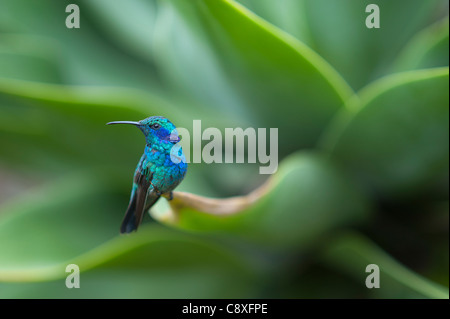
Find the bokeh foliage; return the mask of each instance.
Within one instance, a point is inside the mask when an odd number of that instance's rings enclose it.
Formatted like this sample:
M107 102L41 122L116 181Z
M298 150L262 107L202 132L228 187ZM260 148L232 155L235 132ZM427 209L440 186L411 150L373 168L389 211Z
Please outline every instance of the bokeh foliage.
M278 298L347 297L370 298L448 298L448 147L448 2L440 1L375 0L371 1L335 0L118 0L114 1L0 0L0 171L33 185L0 203L0 297L113 298L250 298L267 297ZM267 195L235 216L219 217L184 208L175 220L163 219L163 199L136 235L119 236L118 228L128 201L131 178L145 140L138 131L128 127L104 127L111 120L138 120L153 115L167 116L178 126L191 129L193 119L200 119L205 127L278 127L280 166ZM256 164L190 164L188 175L179 190L214 197L244 194L264 182ZM66 264L77 263L81 270L81 289L67 289L64 284ZM382 273L380 289L367 289L364 284L366 264L379 264ZM381 29L365 28L365 6L377 2L381 11ZM78 3L81 11L81 29L66 29L67 4ZM0 189L6 189L12 180L0 180Z

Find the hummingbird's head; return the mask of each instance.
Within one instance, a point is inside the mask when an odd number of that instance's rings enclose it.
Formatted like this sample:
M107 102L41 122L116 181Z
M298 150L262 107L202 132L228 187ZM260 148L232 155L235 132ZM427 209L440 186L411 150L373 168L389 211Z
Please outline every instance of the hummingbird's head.
M127 121L119 121L106 123L109 125L112 124L131 124L137 126L144 134L146 139L146 143L150 145L157 143L167 143L174 144L178 143L181 139L177 131L175 126L167 118L160 116L153 116L137 122Z

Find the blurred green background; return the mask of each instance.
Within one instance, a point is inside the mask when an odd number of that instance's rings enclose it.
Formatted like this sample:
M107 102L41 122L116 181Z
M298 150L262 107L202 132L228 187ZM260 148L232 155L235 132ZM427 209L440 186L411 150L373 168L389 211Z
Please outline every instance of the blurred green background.
M0 298L449 298L448 200L449 180L448 1L444 0L276 0L83 0L0 0ZM105 127L106 122L116 120L138 120L154 115L165 115L178 126L191 129L193 119L202 119L202 127L278 127L280 167L274 176L268 194L238 215L221 218L189 209L181 210L177 220L146 217L138 233L119 237L119 226L128 203L133 172L145 144L141 132L129 127ZM190 164L188 174L178 190L217 198L246 194L261 185L268 177L257 173L259 164ZM66 29L66 5L78 3L82 20L80 29ZM74 262L81 270L81 289L67 289L65 267ZM381 29L367 29L365 7L374 2L380 7ZM378 264L381 272L380 289L367 289L365 283L367 264Z

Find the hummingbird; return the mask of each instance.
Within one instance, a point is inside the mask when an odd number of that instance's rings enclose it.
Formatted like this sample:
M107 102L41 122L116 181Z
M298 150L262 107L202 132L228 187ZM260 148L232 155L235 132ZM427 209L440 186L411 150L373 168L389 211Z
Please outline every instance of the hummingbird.
M169 201L173 197L172 192L181 182L184 178L187 171L187 167L186 160L181 147L177 144L181 139L174 125L167 118L160 116L153 116L137 122L129 121L116 121L107 123L107 125L116 124L127 124L134 125L142 131L145 137L146 145L142 156L135 170L130 199L129 204L120 228L120 233L130 233L137 230L142 221L144 213L150 209L163 194L168 195Z

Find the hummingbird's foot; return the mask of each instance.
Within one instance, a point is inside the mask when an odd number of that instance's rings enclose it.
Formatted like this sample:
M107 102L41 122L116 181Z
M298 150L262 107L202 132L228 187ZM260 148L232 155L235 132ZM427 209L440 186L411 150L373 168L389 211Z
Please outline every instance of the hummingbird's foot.
M171 191L169 192L167 192L161 195L169 201L171 201L173 198L173 192Z

